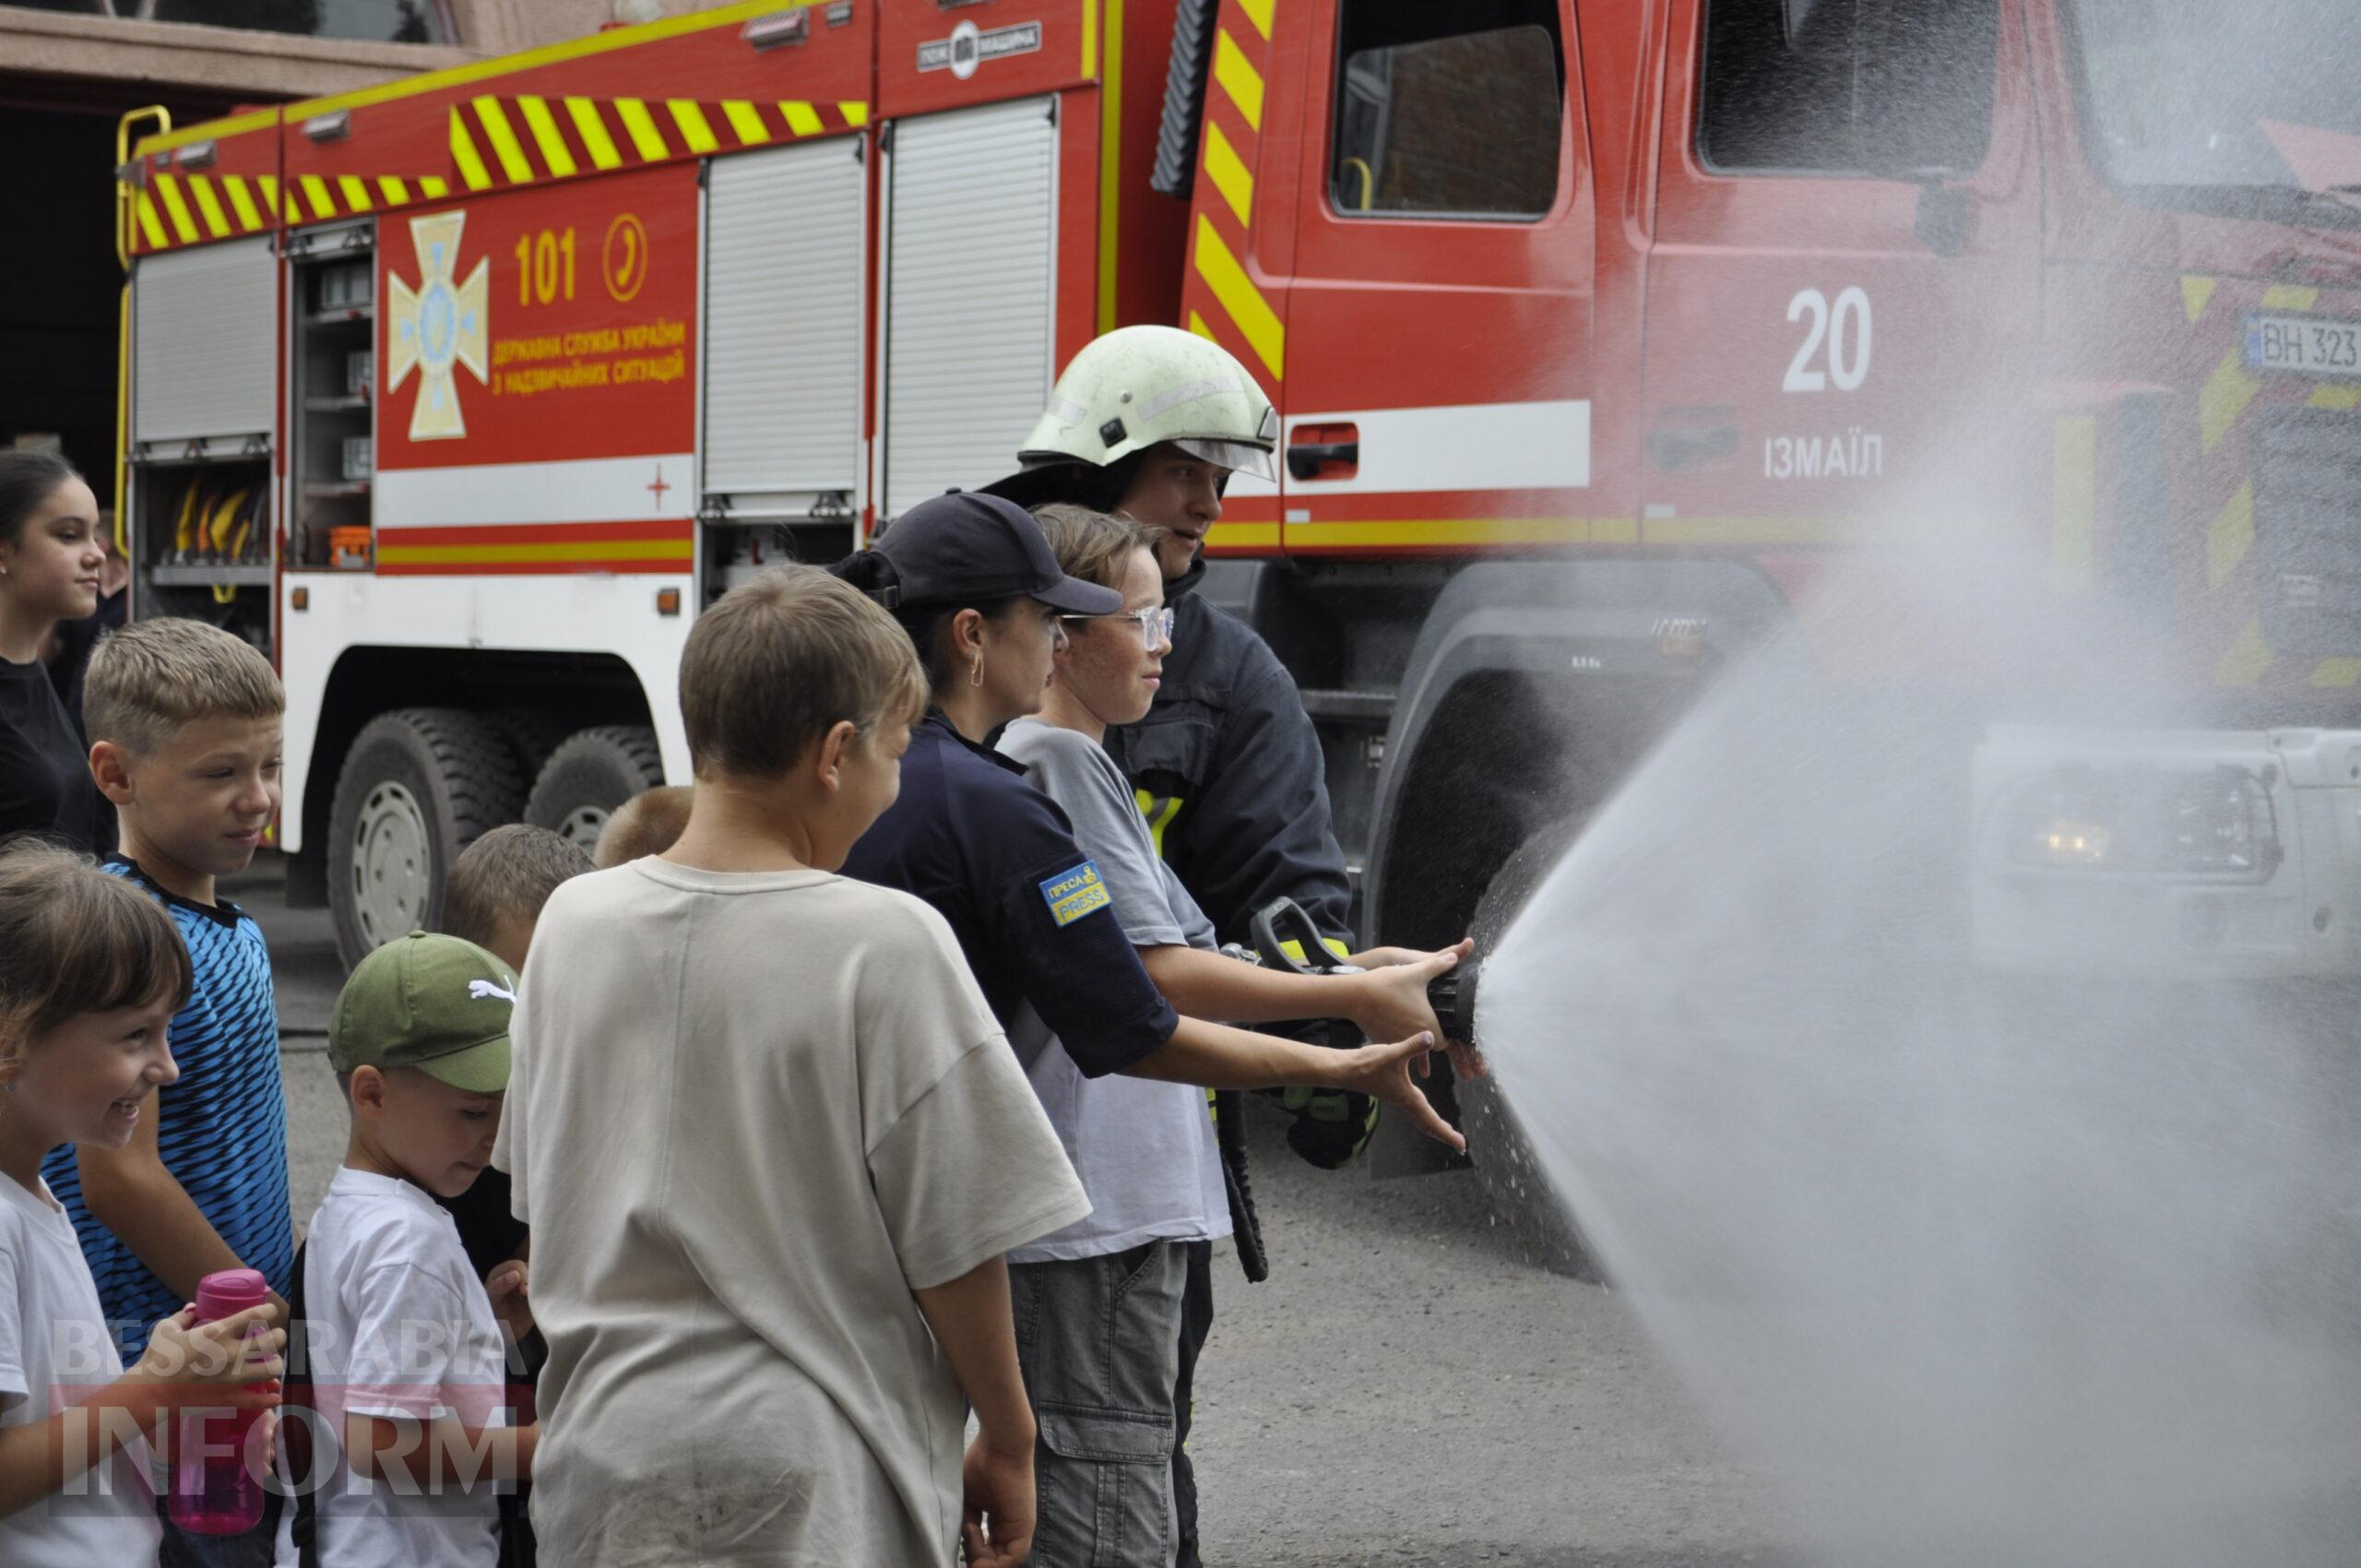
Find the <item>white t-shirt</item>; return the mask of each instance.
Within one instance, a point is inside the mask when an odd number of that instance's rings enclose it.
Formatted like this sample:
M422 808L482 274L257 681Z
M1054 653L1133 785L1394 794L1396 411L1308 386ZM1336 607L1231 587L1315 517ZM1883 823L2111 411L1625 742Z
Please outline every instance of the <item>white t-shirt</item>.
M512 1173L515 1214L533 1228L533 1301L551 1353L539 1386L542 1428L530 1511L544 1561L577 1568L708 1564L949 1564L956 1546L965 1406L911 1292L947 1282L1086 1212L1086 1201L941 916L908 895L816 872L718 874L651 858L567 882L543 910L512 1026L514 1068L494 1162Z
M347 1414L425 1421L447 1416L469 1430L505 1425L506 1344L488 1297L464 1252L452 1217L421 1189L401 1179L339 1168L306 1233L303 1283L309 1370L323 1431L335 1437L333 1463L314 1499L322 1568L492 1568L500 1552L497 1486L487 1478L471 1488L423 1495L404 1483L359 1477L346 1465L341 1434ZM284 1568L296 1564L291 1505L283 1513L277 1562Z
M1029 1007L1011 1030L1013 1044L1091 1200L1092 1211L1084 1220L1010 1253L1012 1263L1059 1261L1109 1255L1153 1241L1209 1239L1231 1234L1232 1227L1213 1123L1202 1087L1111 1075L1088 1078ZM1214 928L1157 850L1127 779L1103 747L1082 733L1028 719L1008 725L998 749L1026 767L1028 778L1065 810L1077 843L1095 863L1124 935L1135 946L1216 946Z
M43 1182L38 1194L0 1176L0 1428L37 1424L118 1378L124 1372L75 1229ZM122 1446L104 1463L59 1491L0 1519L0 1562L10 1568L89 1568L95 1564L153 1563L161 1540L153 1491L146 1473L147 1443L143 1440Z

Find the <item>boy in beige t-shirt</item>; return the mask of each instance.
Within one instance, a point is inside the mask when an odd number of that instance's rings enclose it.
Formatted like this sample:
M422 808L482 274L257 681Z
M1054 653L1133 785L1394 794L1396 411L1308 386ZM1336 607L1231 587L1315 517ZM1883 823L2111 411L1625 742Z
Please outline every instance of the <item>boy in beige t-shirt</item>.
M514 1025L516 1062L494 1162L513 1174L516 1215L533 1226L535 1311L549 1345L532 1520L547 1560L575 1565L951 1563L964 1531L970 1562L1014 1567L1030 1545L1035 1430L1017 1366L1003 1253L1086 1214L1081 1187L940 917L916 898L835 875L847 850L896 794L899 757L926 692L910 644L883 610L824 572L792 567L735 590L697 622L682 657L680 696L698 782L689 827L667 854L568 882L545 909ZM981 1432L961 1463L967 1407Z

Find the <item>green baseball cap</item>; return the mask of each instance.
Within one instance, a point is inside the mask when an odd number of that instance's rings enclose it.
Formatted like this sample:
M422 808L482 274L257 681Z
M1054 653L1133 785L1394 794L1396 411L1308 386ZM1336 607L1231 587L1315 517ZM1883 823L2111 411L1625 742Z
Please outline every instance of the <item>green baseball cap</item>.
M413 1067L453 1087L477 1094L503 1093L508 1085L511 1060L509 1028L517 981L513 972L490 952L459 938L417 931L377 948L356 966L338 997L329 1026L328 1057L333 1070L345 1074L362 1064L381 1068Z

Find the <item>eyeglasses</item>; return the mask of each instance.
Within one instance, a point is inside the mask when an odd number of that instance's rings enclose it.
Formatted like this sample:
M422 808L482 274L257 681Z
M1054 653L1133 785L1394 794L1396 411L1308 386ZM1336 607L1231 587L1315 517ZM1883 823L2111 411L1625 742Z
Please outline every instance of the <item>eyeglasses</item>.
M1063 623L1088 623L1096 621L1121 621L1133 624L1145 647L1152 650L1161 643L1169 643L1175 622L1175 612L1169 608L1113 613L1104 616L1067 613L1058 617Z

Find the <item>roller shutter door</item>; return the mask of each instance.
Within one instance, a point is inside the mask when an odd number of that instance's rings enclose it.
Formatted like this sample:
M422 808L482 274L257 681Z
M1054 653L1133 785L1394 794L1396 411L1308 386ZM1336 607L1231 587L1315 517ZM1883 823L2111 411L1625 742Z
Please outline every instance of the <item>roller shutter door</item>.
M888 517L949 487L979 487L1013 470L1018 446L1043 410L1053 376L1052 298L1054 290L1056 130L1052 99L1036 99L901 121L893 127L887 268L884 509Z
M705 490L737 514L806 510L821 493L855 493L860 458L864 182L858 137L718 159L711 165L708 210Z
M132 439L141 443L270 434L275 423L279 265L267 237L197 247L140 259L134 281L135 387Z

